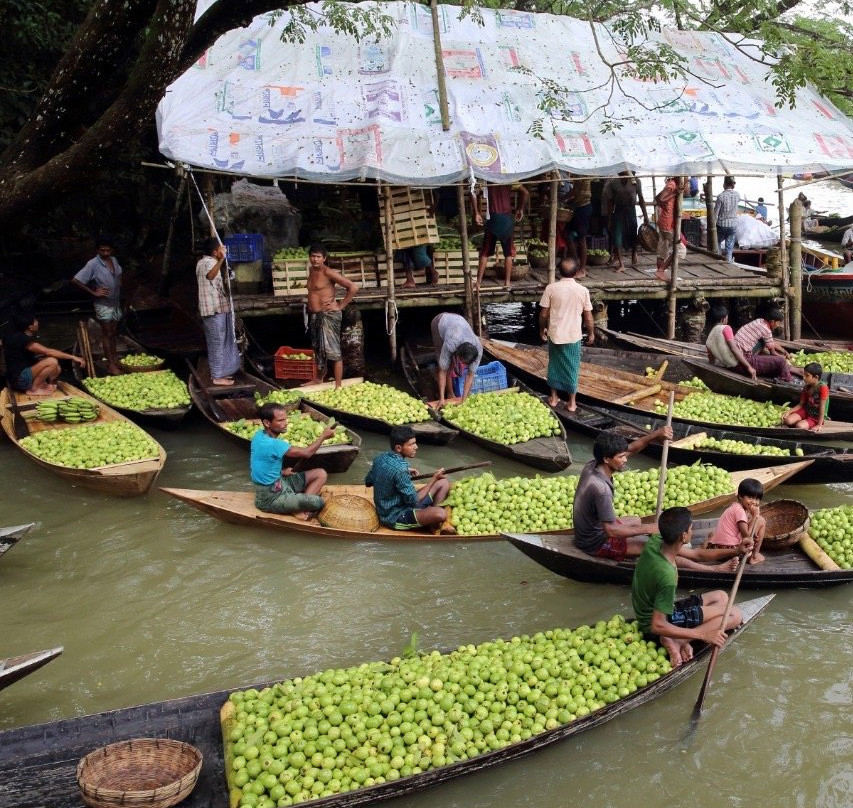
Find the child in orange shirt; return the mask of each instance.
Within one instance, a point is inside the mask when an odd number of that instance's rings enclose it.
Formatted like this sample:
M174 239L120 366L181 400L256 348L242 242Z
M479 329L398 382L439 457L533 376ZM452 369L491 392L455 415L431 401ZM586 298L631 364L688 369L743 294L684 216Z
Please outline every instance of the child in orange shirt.
M705 545L712 549L732 549L739 547L741 551L750 553L749 564L764 562L765 557L760 551L766 528L766 520L760 516L760 504L764 491L761 482L753 478L746 478L740 483L737 493L737 501L730 506L719 519L713 536ZM751 539L750 528L753 518L755 522L755 528Z

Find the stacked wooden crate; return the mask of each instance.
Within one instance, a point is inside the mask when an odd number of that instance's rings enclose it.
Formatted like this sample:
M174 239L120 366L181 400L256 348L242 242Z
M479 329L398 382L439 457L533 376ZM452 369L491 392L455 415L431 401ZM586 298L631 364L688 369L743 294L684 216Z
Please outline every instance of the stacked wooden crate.
M355 252L349 253L328 254L326 265L353 281L362 289L376 288L379 284L379 267L377 254L371 252ZM275 259L272 266L273 296L298 296L307 294L308 257L292 259Z
M438 243L439 239L437 226L428 191L402 186L391 186L383 185L380 192L379 206L381 230L384 242L386 236L385 205L386 198L390 193L391 207L391 250L399 250L421 245Z

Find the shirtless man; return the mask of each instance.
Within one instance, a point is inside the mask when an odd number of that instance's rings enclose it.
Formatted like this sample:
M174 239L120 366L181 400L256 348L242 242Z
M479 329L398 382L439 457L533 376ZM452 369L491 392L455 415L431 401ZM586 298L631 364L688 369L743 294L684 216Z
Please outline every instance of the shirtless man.
M325 373L327 362L332 361L336 389L342 385L343 367L340 340L342 312L355 296L359 287L353 282L325 264L328 253L323 245L315 244L309 248L308 296L309 330L312 347L315 353L315 362L320 372ZM335 297L337 284L345 289L345 295L339 302Z

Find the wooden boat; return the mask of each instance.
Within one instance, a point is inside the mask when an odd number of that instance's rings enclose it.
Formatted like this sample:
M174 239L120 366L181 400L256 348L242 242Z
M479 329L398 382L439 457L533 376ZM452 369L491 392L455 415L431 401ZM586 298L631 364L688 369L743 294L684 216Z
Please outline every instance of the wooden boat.
M785 465L798 460L812 460L807 474L809 483L846 482L853 481L853 448L762 437L750 437L747 442L756 446L769 446L788 451L789 456L738 454L707 448L698 448L694 445L706 437L718 440L745 440L744 434L720 429L702 428L682 423L672 423L674 438L669 444L668 459L671 464L691 465L696 462L706 462L731 471L747 470L758 461L769 467ZM574 413L569 413L562 407L554 409L555 413L571 430L595 437L603 430L615 430L631 441L663 426L666 418L656 415L612 412L606 409L579 403ZM642 452L660 458L663 448L663 441L652 441ZM798 449L803 455L797 456Z
M160 298L130 306L122 323L123 330L148 352L171 359L194 358L206 352L206 342L203 330L199 321L179 305L168 299Z
M798 403L802 390L802 384L781 381L777 379L761 378L752 379L741 374L700 359L684 359L685 364L713 391L733 396L739 395L758 401L767 401L794 406ZM834 419L853 419L853 374L829 372L823 375L822 379L830 388L829 416Z
M654 381L646 377L614 369L598 367L582 361L577 398L582 402L620 412L631 412L642 416L659 414L655 407L656 403L665 403L671 390L677 403L697 390L665 381ZM788 440L823 441L853 440L853 423L838 421L828 422L820 433L783 427L760 427L718 423L674 416L673 422L714 429L722 429L748 434L754 437L770 437ZM547 388L547 350L541 347L495 340L484 340L484 346L488 353L516 371L525 374L537 388L543 391Z
M706 359L707 353L704 345L645 335L634 332L622 332L598 327L604 334L618 344L635 350L647 352L652 351L675 356L684 356L689 358ZM853 342L842 340L812 340L808 339L792 340L776 339L776 342L790 352L818 353L826 351L840 351L853 349Z
M0 660L0 690L16 682L25 676L40 668L60 655L63 651L63 646L51 649L40 651Z
M443 418L443 422L450 428L458 430L464 437L491 452L529 466L549 472L561 471L571 465L572 460L566 441L565 429L560 422L560 434L556 436L542 437L510 445L483 437ZM405 345L402 352L402 362L404 374L415 393L426 403L438 399L438 389L436 379L430 365L435 366L435 354L433 350L416 353L411 346ZM483 395L515 395L518 391L532 393L524 384L512 379L511 384L515 386L505 392L488 393Z
M134 420L162 428L176 428L192 408L190 404L167 408L132 409L109 404L113 408ZM94 362L95 376L108 376L106 368L102 361L104 357L101 329L95 320L89 319L86 324L91 355ZM127 354L144 352L143 347L128 335L120 334L117 337L117 355L120 360ZM88 375L87 369L74 364L73 373L76 380L83 385ZM85 353L78 337L73 349L74 354L85 358ZM92 393L93 397L104 400Z
M311 399L311 393L334 389L334 381L299 386L298 390L305 395L316 409L333 417L345 424L350 424L358 429L363 429L388 435L394 425L385 420L348 411L336 409ZM457 429L448 427L440 421L440 416L434 410L430 410L431 420L407 424L412 428L419 443L438 445L446 445L460 433ZM361 377L342 380L343 386L358 384L364 381Z
M278 388L242 370L235 374L235 384L229 387L213 386L206 361L202 360L189 380L189 390L193 402L205 418L222 434L232 442L249 451L250 441L229 430L225 424L242 419L259 422L254 394L267 395ZM359 452L362 440L359 435L347 428L350 443L323 446L310 458L301 462L298 469L303 470L321 468L330 473L344 472L351 466ZM327 423L329 418L301 399L300 402L285 407L290 410L297 410L320 422Z
M35 523L30 523L21 525L5 527L0 527L0 557L9 550L34 527Z
M828 270L822 266L816 266L803 272L803 314L807 321L820 328L821 332L833 337L850 340L850 324L853 320L853 267L848 265L842 269ZM804 251L804 257L808 263L809 255Z
M90 469L79 469L52 463L36 456L23 447L16 435L14 411L7 387L0 392L0 425L14 446L36 464L71 482L93 490L121 497L131 497L147 493L154 484L166 460L166 452L160 444L154 441L158 454L156 458L113 464ZM48 423L32 420L26 422L26 428L29 434L52 429L75 428L87 424L95 424L130 420L110 407L98 401L87 393L61 380L52 396L33 398L20 393L15 396L21 413L34 409L38 401L75 397L87 399L97 404L100 408L97 420L75 424L61 422Z
M500 539L500 534L454 535L438 535L428 532L388 530L382 527L368 535L362 531L323 527L316 519L304 521L290 515L264 513L254 506L254 493L247 491L217 491L167 488L163 487L163 492L223 521L235 524L268 527L291 532L307 533L315 536L361 540L430 541L471 541ZM786 481L810 465L810 459L781 465L747 469L731 472L733 487L732 493L716 496L690 505L691 512L698 515L725 507L734 501L736 488L744 478L751 477L760 480L766 492ZM372 502L372 489L357 485L327 485L320 494L326 498L341 494L360 496ZM562 529L551 533L563 534L572 532ZM652 520L650 515L645 521Z
M220 719L220 710L233 690L246 688L232 688L226 690L0 732L0 767L5 772L0 801L2 808L77 808L81 802L74 772L80 759L93 749L119 741L142 737L165 737L190 743L203 753L202 771L194 791L181 804L183 808L225 808L229 805ZM414 793L443 782L515 759L598 726L654 700L705 670L711 647L698 647L693 659L628 696L576 720L504 748L415 775L306 803L317 808L347 808ZM756 619L773 598L773 594L739 603L744 616L743 625L731 632L725 651ZM276 683L256 683L258 690ZM3 802L2 794L8 794L11 801Z
M621 562L592 556L578 549L571 536L506 534L506 538L516 547L535 561L555 573L577 581L597 583L631 584L635 563L634 559ZM853 581L853 570L822 570L796 545L780 550L761 549L767 561L755 565L747 564L741 582L743 588L781 588L824 587ZM679 585L684 588L700 588L719 587L730 589L735 577L735 572L710 569L706 570L679 569ZM718 519L705 519L694 522L693 545L698 546L712 534Z

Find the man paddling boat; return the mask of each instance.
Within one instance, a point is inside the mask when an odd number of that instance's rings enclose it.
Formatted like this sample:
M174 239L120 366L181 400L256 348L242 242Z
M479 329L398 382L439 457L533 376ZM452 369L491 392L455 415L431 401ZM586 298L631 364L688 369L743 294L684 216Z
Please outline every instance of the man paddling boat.
M632 583L632 603L640 628L645 638L660 642L668 652L672 666L677 667L693 658L692 640L700 640L720 648L725 644L726 636L720 625L727 603L727 593L720 589L702 594L695 593L680 600L674 599L679 578L677 568L683 560L681 556L690 545L693 527L690 511L682 506L664 509L658 521L659 535L652 536L645 545L635 568ZM737 627L742 621L742 613L736 605L731 611L724 629L729 630Z
M374 502L379 520L385 526L395 530L440 529L442 534L455 534L455 529L450 526L442 527L447 518L447 510L441 506L448 496L451 486L443 468L434 472L427 484L416 490L411 479L419 475L417 470L409 467L408 461L416 456L418 447L413 429L409 425L394 426L390 433L390 450L376 457L365 480L365 486L374 488Z
M322 509L325 503L319 494L327 480L327 472L322 469L313 469L303 472L296 471L294 467L298 461L312 457L324 442L335 434L334 428L327 426L316 440L306 447L296 447L280 437L288 428L287 410L279 404L267 403L260 408L259 414L264 428L252 437L250 452L250 467L251 477L256 489L255 505L259 510L270 513L293 514L303 520L309 519L312 514Z
M657 523L642 523L639 516L617 517L613 504L614 494L613 474L623 470L631 456L639 452L655 439L672 440L671 426L663 426L634 441L630 445L624 436L613 430L602 431L597 437L593 446L593 460L589 461L581 472L573 503L573 519L576 547L590 555L621 561L641 554L650 535L659 532ZM678 565L690 569L709 569L703 562L716 562L733 557L732 551L697 549L685 547L679 552ZM720 569L733 569L730 561L716 567Z

